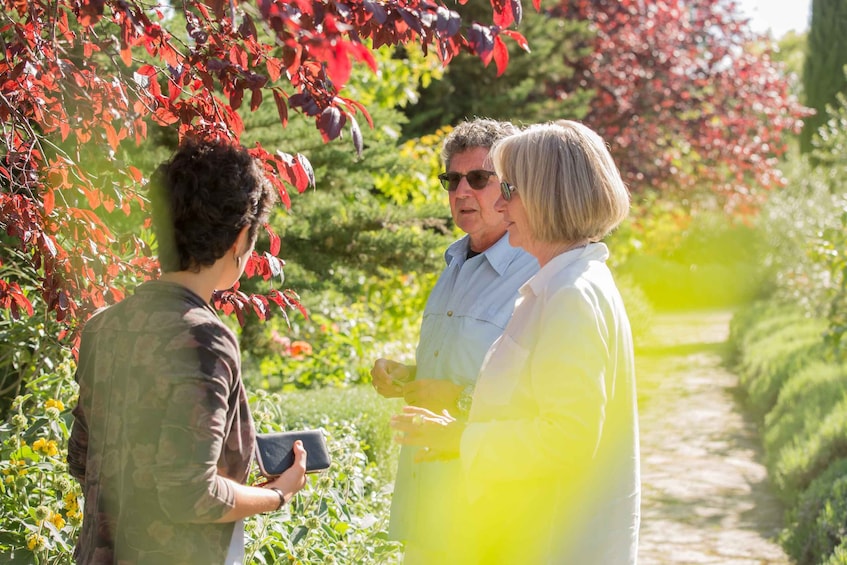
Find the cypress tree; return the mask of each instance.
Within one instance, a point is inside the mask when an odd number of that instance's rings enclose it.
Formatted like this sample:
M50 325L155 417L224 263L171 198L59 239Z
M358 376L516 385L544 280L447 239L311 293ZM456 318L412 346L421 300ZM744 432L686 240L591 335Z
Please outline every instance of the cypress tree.
M813 150L812 139L827 117L827 106L835 106L838 92L847 93L847 77L844 72L847 61L847 0L812 0L812 10L808 41L808 46L803 75L803 80L807 106L815 110L817 114L806 119L801 136L801 149L805 154Z

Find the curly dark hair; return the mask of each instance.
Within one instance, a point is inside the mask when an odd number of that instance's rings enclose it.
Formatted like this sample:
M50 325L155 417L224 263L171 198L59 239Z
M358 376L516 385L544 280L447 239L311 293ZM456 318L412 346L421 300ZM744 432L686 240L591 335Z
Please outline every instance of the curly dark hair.
M465 121L456 126L444 139L441 155L445 167L449 169L452 157L456 154L479 147L490 149L496 142L503 138L518 132L518 128L510 122L501 121L485 118L476 118L469 121Z
M222 142L199 141L188 139L183 142L170 160L160 165L152 176L149 187L153 225L157 237L159 258L162 272L187 271L197 272L203 267L212 265L232 247L242 229L247 225L250 242L255 242L259 226L265 223L276 197L275 192L256 161L243 146Z

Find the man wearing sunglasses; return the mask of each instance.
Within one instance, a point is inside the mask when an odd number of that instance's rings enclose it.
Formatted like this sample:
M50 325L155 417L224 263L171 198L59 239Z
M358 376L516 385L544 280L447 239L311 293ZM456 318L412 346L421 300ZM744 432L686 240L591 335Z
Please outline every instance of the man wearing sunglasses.
M453 416L466 417L479 369L490 346L501 334L512 313L519 289L538 269L538 262L522 249L510 247L503 216L493 207L501 193L501 184L487 155L495 142L518 131L512 124L488 119L477 119L459 124L445 139L442 150L446 171L437 176L442 186L448 192L452 218L466 235L449 246L445 253L446 266L428 299L424 313L414 367L386 359L377 359L371 372L375 389L385 397L403 397L408 404L428 408L438 413L445 409ZM401 452L391 509L390 537L405 542L405 564L452 562L447 549L455 544L457 532L450 520L459 488L461 472L456 461L416 462L417 449L404 446Z

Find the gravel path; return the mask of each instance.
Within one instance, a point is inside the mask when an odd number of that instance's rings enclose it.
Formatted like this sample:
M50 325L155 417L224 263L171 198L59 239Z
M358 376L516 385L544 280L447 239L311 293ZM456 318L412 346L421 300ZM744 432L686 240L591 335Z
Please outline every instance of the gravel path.
M755 423L744 417L735 395L737 377L723 367L730 314L726 312L697 312L692 313L657 315L652 340L638 351L636 359L639 394L643 501L639 556L639 564L786 564L791 562L774 540L780 530L783 511L768 482Z

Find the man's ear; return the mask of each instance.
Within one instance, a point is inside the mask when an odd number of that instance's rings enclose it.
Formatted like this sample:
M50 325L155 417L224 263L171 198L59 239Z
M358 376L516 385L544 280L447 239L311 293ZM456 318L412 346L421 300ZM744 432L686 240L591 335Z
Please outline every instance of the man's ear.
M240 256L246 254L250 249L251 245L249 233L249 226L245 226L239 233L230 251L235 255Z

